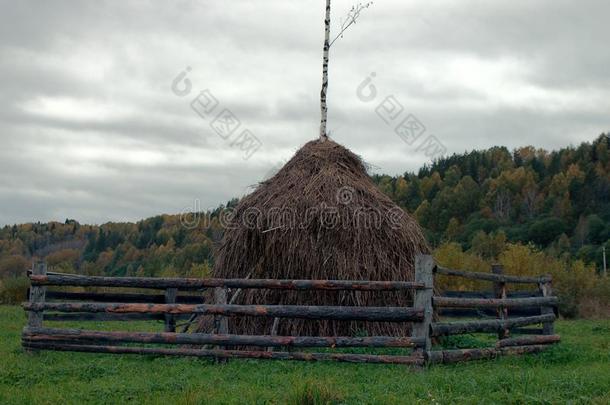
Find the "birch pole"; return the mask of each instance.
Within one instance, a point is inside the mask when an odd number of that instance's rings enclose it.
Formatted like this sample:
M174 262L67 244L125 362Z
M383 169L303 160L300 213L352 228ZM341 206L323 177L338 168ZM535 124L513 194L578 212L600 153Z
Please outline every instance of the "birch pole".
M322 72L323 76L322 81L322 86L320 96L321 108L320 141L325 141L327 138L326 128L327 120L327 102L326 100L328 84L328 74L329 54L330 42L329 44L330 30L330 0L326 0L325 22L325 33L323 49L323 59Z
M330 48L338 39L343 37L344 32L352 25L355 24L361 13L365 9L371 6L373 2L364 3L359 3L350 9L346 19L342 20L340 32L330 41L330 16L331 0L326 0L325 21L325 33L323 49L323 60L322 71L323 75L322 80L322 87L320 95L321 117L319 141L325 141L328 137L326 129L327 125L327 100L328 78L329 52Z

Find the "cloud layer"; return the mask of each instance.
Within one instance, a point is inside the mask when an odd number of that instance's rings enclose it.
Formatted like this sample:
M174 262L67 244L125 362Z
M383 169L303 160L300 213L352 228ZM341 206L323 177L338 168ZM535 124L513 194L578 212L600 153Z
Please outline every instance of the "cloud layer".
M201 0L172 2L114 1L0 2L0 224L73 218L86 222L135 220L159 213L175 213L199 205L203 210L244 194L300 146L318 135L323 1L220 2ZM600 0L577 2L558 0L496 2L447 0L432 2L377 1L331 50L329 97L329 127L331 136L365 158L376 171L393 174L415 169L430 159L415 143L408 145L376 114L376 107L389 95L404 108L401 117L412 114L426 127L426 136L434 135L450 153L496 145L554 148L591 139L610 128L610 53L606 50L610 3ZM214 114L226 108L242 123L236 133L226 140L209 126L214 116L205 119L193 112L190 102L205 88L219 102ZM261 147L246 161L234 138L245 128L260 140ZM178 97L172 90L172 81L189 66L190 94ZM374 71L371 85L378 91L374 101L364 102L357 95L357 88ZM351 6L351 1L333 1L332 27L335 31Z

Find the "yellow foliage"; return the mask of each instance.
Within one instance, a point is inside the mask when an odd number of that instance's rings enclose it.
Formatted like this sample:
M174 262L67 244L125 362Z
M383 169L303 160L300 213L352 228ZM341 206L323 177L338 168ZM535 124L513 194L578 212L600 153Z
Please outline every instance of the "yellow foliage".
M577 179L584 182L586 174L579 168L578 164L572 163L568 168L566 172L566 177L568 181L570 181L574 179Z
M207 261L203 263L193 263L189 271L188 277L205 278L207 278L211 276L211 268Z
M399 200L403 200L407 197L408 184L404 177L400 176L401 177L398 177L395 183L395 192L396 196Z
M460 231L460 226L459 221L457 218L453 217L449 222L446 230L445 233L449 240L453 240L454 239L459 235Z
M457 243L445 243L438 248L434 253L435 260L440 266L461 270L479 272L490 272L491 265L481 258L477 256L463 252L461 246ZM452 290L461 291L489 289L489 283L473 280L466 279L461 277L445 276L440 275L435 278L435 286L443 290Z
M46 258L48 265L55 268L69 269L76 265L80 257L80 251L77 249L63 249L50 254Z
M504 267L505 274L528 276L532 276L546 274L550 274L553 268L562 265L554 259L549 257L540 251L536 251L533 247L519 244L507 244L506 249L499 255L499 261Z
M499 256L499 263L503 265L505 274L523 276L551 275L554 294L559 297L559 309L562 316L571 317L610 313L610 297L607 292L610 291L610 279L599 277L596 273L594 265L587 265L581 260L572 262L554 257L530 245L514 244L508 243ZM490 273L492 263L475 254L464 252L458 243L444 243L434 253L436 261L441 266L460 270ZM472 291L491 291L491 282L470 280L459 277L437 275L435 279L435 286L441 290ZM523 290L536 290L534 285L508 283L508 291Z

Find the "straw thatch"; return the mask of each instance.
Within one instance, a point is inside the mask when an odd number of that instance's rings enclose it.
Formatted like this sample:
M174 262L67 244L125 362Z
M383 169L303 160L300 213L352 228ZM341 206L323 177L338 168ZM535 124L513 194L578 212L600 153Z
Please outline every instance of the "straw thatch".
M254 192L242 199L235 209L233 218L226 230L216 257L214 277L225 278L326 279L412 281L414 277L414 254L429 251L421 229L414 219L403 211L375 186L367 174L365 165L359 157L344 147L330 140L307 142L275 176L259 185ZM240 292L234 304L277 304L406 306L411 304L409 293L377 292L306 292L267 290L245 290ZM353 322L305 321L284 319L280 321L278 335L342 335L358 333L381 334L404 334L407 330L406 325ZM271 331L273 319L259 318L230 318L229 332L267 334Z

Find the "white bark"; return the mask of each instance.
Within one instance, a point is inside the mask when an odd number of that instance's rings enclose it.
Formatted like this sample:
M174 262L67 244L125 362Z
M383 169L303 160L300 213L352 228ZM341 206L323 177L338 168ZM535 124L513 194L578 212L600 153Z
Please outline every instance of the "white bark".
M320 140L323 141L327 139L326 127L327 121L327 105L326 98L328 86L328 74L329 52L330 45L329 41L330 33L330 0L326 0L325 25L325 34L323 52L323 59L322 74L323 72L322 87L320 96L321 106Z

